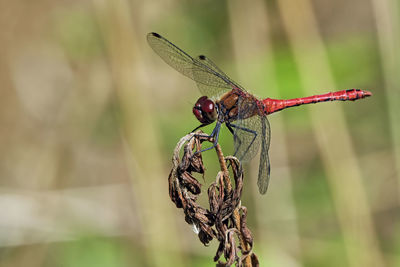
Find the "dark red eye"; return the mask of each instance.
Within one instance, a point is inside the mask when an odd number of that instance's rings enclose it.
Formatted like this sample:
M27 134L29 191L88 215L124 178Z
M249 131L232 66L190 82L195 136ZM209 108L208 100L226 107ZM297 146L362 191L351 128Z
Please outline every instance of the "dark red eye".
M199 108L193 107L192 111L196 118L201 122L205 121L204 120L204 118L203 118L201 110L197 109Z
M209 124L213 122L217 119L217 115L218 115L215 107L215 103L210 99L206 96L201 96L197 101L194 106L192 110L195 116L201 123L205 124Z
M196 105L197 106L201 107L208 98L206 97L208 96L203 96L201 97L197 100Z
M202 104L202 108L203 112L210 113L214 111L214 102L208 99L206 99Z

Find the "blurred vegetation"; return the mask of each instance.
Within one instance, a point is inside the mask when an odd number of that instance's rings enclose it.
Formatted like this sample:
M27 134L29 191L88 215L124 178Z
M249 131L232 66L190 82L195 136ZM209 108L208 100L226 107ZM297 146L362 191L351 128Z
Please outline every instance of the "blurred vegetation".
M400 266L400 260L400 141L399 78L399 7L397 1L303 1L294 3L288 0L266 1L111 1L4 1L0 5L0 21L3 30L0 36L0 79L2 96L0 100L0 204L3 210L0 222L0 266L211 266L216 243L204 248L168 197L167 179L173 150L179 139L198 125L190 109L200 95L195 84L165 64L147 45L145 36L150 31L158 32L192 55L206 54L235 80L259 97L292 98L350 88L360 88L372 91L373 97L353 103L329 103L292 108L271 116L271 182L267 196L260 196L256 188L257 160L246 165L243 205L248 208L248 224L254 235L255 249L262 266ZM205 154L206 185L214 180L217 170L215 152ZM220 140L226 156L232 152L232 137L224 127ZM213 125L203 129L211 133Z

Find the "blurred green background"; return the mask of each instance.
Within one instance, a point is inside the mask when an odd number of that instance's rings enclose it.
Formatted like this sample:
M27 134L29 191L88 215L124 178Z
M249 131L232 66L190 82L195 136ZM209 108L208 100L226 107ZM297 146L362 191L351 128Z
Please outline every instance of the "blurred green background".
M169 198L167 181L173 149L180 138L198 125L190 109L200 95L194 83L165 64L148 46L145 39L147 32L158 32L194 56L205 53L235 80L259 97L291 98L351 88L361 88L373 91L373 97L354 102L323 103L285 110L269 117L272 133L270 153L271 163L271 181L267 195L260 196L256 186L257 160L247 164L242 204L248 208L248 225L254 236L254 250L263 266L400 266L400 101L399 2L390 0L238 1L146 1L108 0L78 1L0 1L0 152L0 266L114 266L212 266L217 243L204 247ZM207 168L205 185L214 181L217 169L214 151L204 155ZM232 152L232 137L223 129L221 143L226 156Z

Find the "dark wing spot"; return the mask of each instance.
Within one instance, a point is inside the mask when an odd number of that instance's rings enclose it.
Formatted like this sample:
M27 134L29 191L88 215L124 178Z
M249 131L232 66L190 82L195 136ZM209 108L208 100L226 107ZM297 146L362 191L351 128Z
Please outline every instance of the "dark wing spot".
M199 59L204 60L207 58L203 55L201 55L200 54Z
M151 33L154 37L161 38L161 37L162 36L157 33L153 32Z

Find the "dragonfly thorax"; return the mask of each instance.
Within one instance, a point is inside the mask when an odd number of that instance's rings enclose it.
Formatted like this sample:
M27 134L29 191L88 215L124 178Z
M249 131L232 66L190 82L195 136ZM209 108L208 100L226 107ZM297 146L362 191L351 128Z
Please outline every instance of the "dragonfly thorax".
M197 101L192 109L193 113L198 120L203 124L209 124L213 122L217 119L217 111L215 103L210 99L206 96L201 96Z

